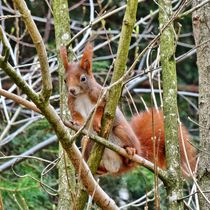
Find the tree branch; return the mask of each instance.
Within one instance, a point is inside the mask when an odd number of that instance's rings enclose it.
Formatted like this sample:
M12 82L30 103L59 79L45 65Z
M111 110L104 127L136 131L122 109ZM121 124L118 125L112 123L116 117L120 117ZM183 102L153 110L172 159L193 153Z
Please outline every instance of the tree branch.
M56 47L58 63L59 83L60 107L60 116L62 120L65 120L70 116L65 113L69 113L67 102L68 101L67 97L67 93L64 81L65 73L64 67L61 60L60 56L60 47L65 45L70 38L71 37L70 24L69 8L68 1L64 0L54 0L52 1L54 21L55 35ZM68 209L75 209L75 198L77 187L77 182L75 170L70 160L66 158L66 154L60 144L59 146L59 152L64 154L59 162L58 168L59 180L58 178L59 184L59 197L58 201L57 210Z
M16 95L16 94L11 93L5 90L0 88L0 95L1 95L12 100L18 104L20 104L28 108L29 109L34 111L38 113L42 113L41 112L36 106L34 103L30 102L27 100L21 97Z
M68 156L77 171L81 170L81 179L89 194L92 195L94 191L94 198L95 202L99 204L98 205L104 209L118 209L115 203L101 188L95 180L90 171L85 161L83 160L80 152L76 146L71 140L70 142L71 136L68 130L65 126L55 110L49 103L43 102L43 98L40 100L39 94L36 94L15 70L10 64L4 61L4 57L0 56L0 66L10 77L15 83L36 105L41 111L51 125Z
M105 109L102 120L102 127L100 135L101 136L105 138L108 138L110 130L112 126L112 122L115 116L116 110L120 96L122 88L122 82L118 82L119 80L124 74L125 72L128 53L131 37L132 32L134 24L135 24L138 1L134 0L131 0L127 2L127 6L124 17L120 40L118 49L117 56L114 66L114 71L112 79L111 84L112 85L117 82L117 84L110 89L108 101L107 101ZM105 148L100 146L96 145L95 145L92 150L91 155L88 161L90 166L91 171L94 173L96 172L102 156L104 149Z
M180 153L178 135L178 118L177 114L178 110L177 105L177 84L176 69L175 52L176 48L175 43L175 31L172 23L161 33L160 40L160 58L162 67L163 89L163 104L164 120L165 142L166 153L167 167L167 171L169 176L167 180L166 186L169 203L169 209L175 209L179 210L183 209L183 202L178 202L177 198L182 197L183 195L183 182L181 174ZM168 22L173 13L171 0L159 0L159 19L160 31L163 26ZM182 4L178 10L180 12L182 8ZM174 199L170 199L175 196L177 197Z
M138 163L142 166L143 166L154 172L154 164L139 156L140 155L129 156L125 150L125 149L122 148L106 140L106 139L99 136L95 135L91 133L85 129L84 128L81 132L82 135L86 135L92 140L98 143L103 145L108 148L129 159ZM21 97L14 94L8 92L4 90L3 92L6 92L6 94L4 94L4 96L13 100L13 98L15 102L20 104L24 106L37 112L42 114L40 110L38 109L34 103L30 102L25 99L21 98ZM63 121L63 122L65 126L72 129L72 130L76 131L80 130L80 127L75 125L75 124L66 120ZM164 183L167 178L167 173L163 170L161 168L157 168L157 172L160 179L161 179ZM0 89L0 96L2 92L2 89ZM13 94L14 95L16 96L14 98Z
M42 99L44 103L47 103L49 100L50 95L51 97L52 85L51 76L49 70L49 65L48 65L46 49L45 48L44 43L36 25L31 16L31 14L24 0L14 0L15 3L23 19L29 33L36 48L40 63L42 78L42 89L40 94L40 98Z
M118 49L117 56L114 66L114 72L112 77L111 84L118 82L115 86L112 86L109 93L109 97L107 101L102 119L102 127L100 132L100 136L107 138L109 137L109 134L112 127L112 123L115 116L116 110L120 96L122 88L122 80L120 83L119 80L123 76L125 72L127 59L130 43L133 28L136 20L136 16L138 1L136 0L128 0L126 9L123 21L122 29L120 37ZM88 160L88 164L93 174L95 174L97 170L101 160L105 148L103 145L95 144L94 145L91 151L90 156ZM85 192L81 192L81 196L77 199L79 204L79 209L83 209L87 199L87 196Z

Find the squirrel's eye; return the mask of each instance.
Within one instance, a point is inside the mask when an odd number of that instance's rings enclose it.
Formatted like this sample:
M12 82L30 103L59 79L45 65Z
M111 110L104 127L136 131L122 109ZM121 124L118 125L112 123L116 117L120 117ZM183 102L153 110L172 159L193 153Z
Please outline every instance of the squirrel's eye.
M65 78L64 80L65 84L67 82Z
M81 82L85 82L86 80L86 76L85 75L81 75L80 80Z

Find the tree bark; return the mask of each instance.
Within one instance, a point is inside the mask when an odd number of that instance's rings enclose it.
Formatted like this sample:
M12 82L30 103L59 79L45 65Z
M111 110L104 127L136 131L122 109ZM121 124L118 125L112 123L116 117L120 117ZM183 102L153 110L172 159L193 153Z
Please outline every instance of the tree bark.
M42 101L42 103L48 103L49 101L49 97L51 96L52 90L52 83L49 70L49 66L47 60L47 55L43 40L33 19L31 15L30 10L28 10L26 3L24 0L14 0L14 2L16 5L19 11L29 33L31 38L32 38L34 44L39 58L40 66L42 70L41 72L42 76L42 88L39 96Z
M210 42L206 42L210 39L209 33L210 35L210 2L198 10L193 13L193 30L195 42L196 46L200 46L197 49L197 64L199 72L199 118L200 144L198 172L198 183L203 191L210 191L210 154L209 156L210 150L210 89L209 91L210 85ZM199 196L200 209L206 210L210 209L210 205L204 197L200 193ZM193 0L193 6L195 6L202 2L201 0ZM208 192L205 197L210 201L210 195Z
M59 182L59 192L58 190L59 196L58 205L57 210L67 209L74 209L75 188L76 184L75 171L73 166L67 157L66 153L62 147L59 143L59 155L62 156L58 166ZM66 45L70 37L70 21L68 9L68 1L64 0L53 0L53 11L55 31L56 47L57 53L59 56L59 50L61 45ZM58 55L58 60L59 66L58 70L59 74L59 83L60 105L60 116L62 120L66 120L69 114L67 103L67 97L66 90L64 82L64 68L61 60Z
M114 64L114 70L112 78L111 83L112 84L116 82L124 75L126 68L127 59L128 55L132 32L136 20L136 16L138 1L136 0L129 0L127 3L127 7L125 13L125 15L123 21L122 30L120 36L119 44L117 54L116 60ZM112 122L115 116L116 109L120 98L122 89L123 81L121 81L116 85L112 87L109 93L109 98L106 104L104 115L102 119L102 125L100 137L101 136L105 138L108 138L110 130L112 126ZM99 145L95 145L95 148L92 149L91 155L88 161L90 166L90 169L94 172L92 173L96 173L98 167L103 153L104 146Z
M166 182L166 187L169 204L168 209L179 210L183 209L183 203L178 201L179 198L182 198L183 194L183 183L181 175L180 160L180 156L178 138L178 132L177 99L177 80L176 73L175 50L175 41L173 24L170 24L162 33L160 37L160 56L162 68L163 90L163 103L164 119L165 141L166 155L167 163L168 179ZM159 16L160 32L162 27L166 24L172 15L172 4L171 0L159 0Z
M1 194L1 191L0 193L0 210L4 210L3 202Z

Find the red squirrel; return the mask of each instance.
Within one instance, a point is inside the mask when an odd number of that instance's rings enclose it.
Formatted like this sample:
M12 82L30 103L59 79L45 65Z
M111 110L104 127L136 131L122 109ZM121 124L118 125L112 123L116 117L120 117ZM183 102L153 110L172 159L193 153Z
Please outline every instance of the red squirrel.
M162 168L166 168L164 137L163 115L162 111L151 109L149 111L140 113L132 118L130 123L126 120L123 114L117 106L116 114L113 122L113 126L108 140L121 147L125 148L128 153L132 155L137 154L154 163L154 158L153 151L154 145L151 137L154 136L158 142L156 146L158 156L156 159L156 164ZM60 47L60 54L65 70L65 78L68 94L68 106L72 116L73 121L80 125L82 125L85 121L100 97L103 87L97 83L92 72L92 65L93 47L89 42L85 48L81 60L77 62L68 62L67 52L65 47ZM98 170L98 174L103 174L107 173L117 175L130 170L136 166L136 163L130 161L111 150L107 148L105 148ZM99 133L101 125L101 119L103 114L105 103L105 99L98 106L93 117L91 128L93 132ZM188 133L185 127L182 126L183 137L187 153L192 171L195 167L195 150L188 141ZM187 171L186 162L181 141L180 130L179 132L179 137L182 169L184 173ZM92 141L88 141L85 150L85 159L88 159L93 144Z

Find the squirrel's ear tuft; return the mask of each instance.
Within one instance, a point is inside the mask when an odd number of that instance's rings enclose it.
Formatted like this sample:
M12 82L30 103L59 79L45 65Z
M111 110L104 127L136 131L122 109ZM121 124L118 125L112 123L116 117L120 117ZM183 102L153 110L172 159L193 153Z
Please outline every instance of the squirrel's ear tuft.
M86 70L88 74L92 74L92 61L93 51L93 47L91 43L87 43L87 44L84 50L82 58L80 62L80 67L85 70Z
M61 46L60 49L60 56L64 66L65 70L68 70L68 60L67 51L65 46Z

